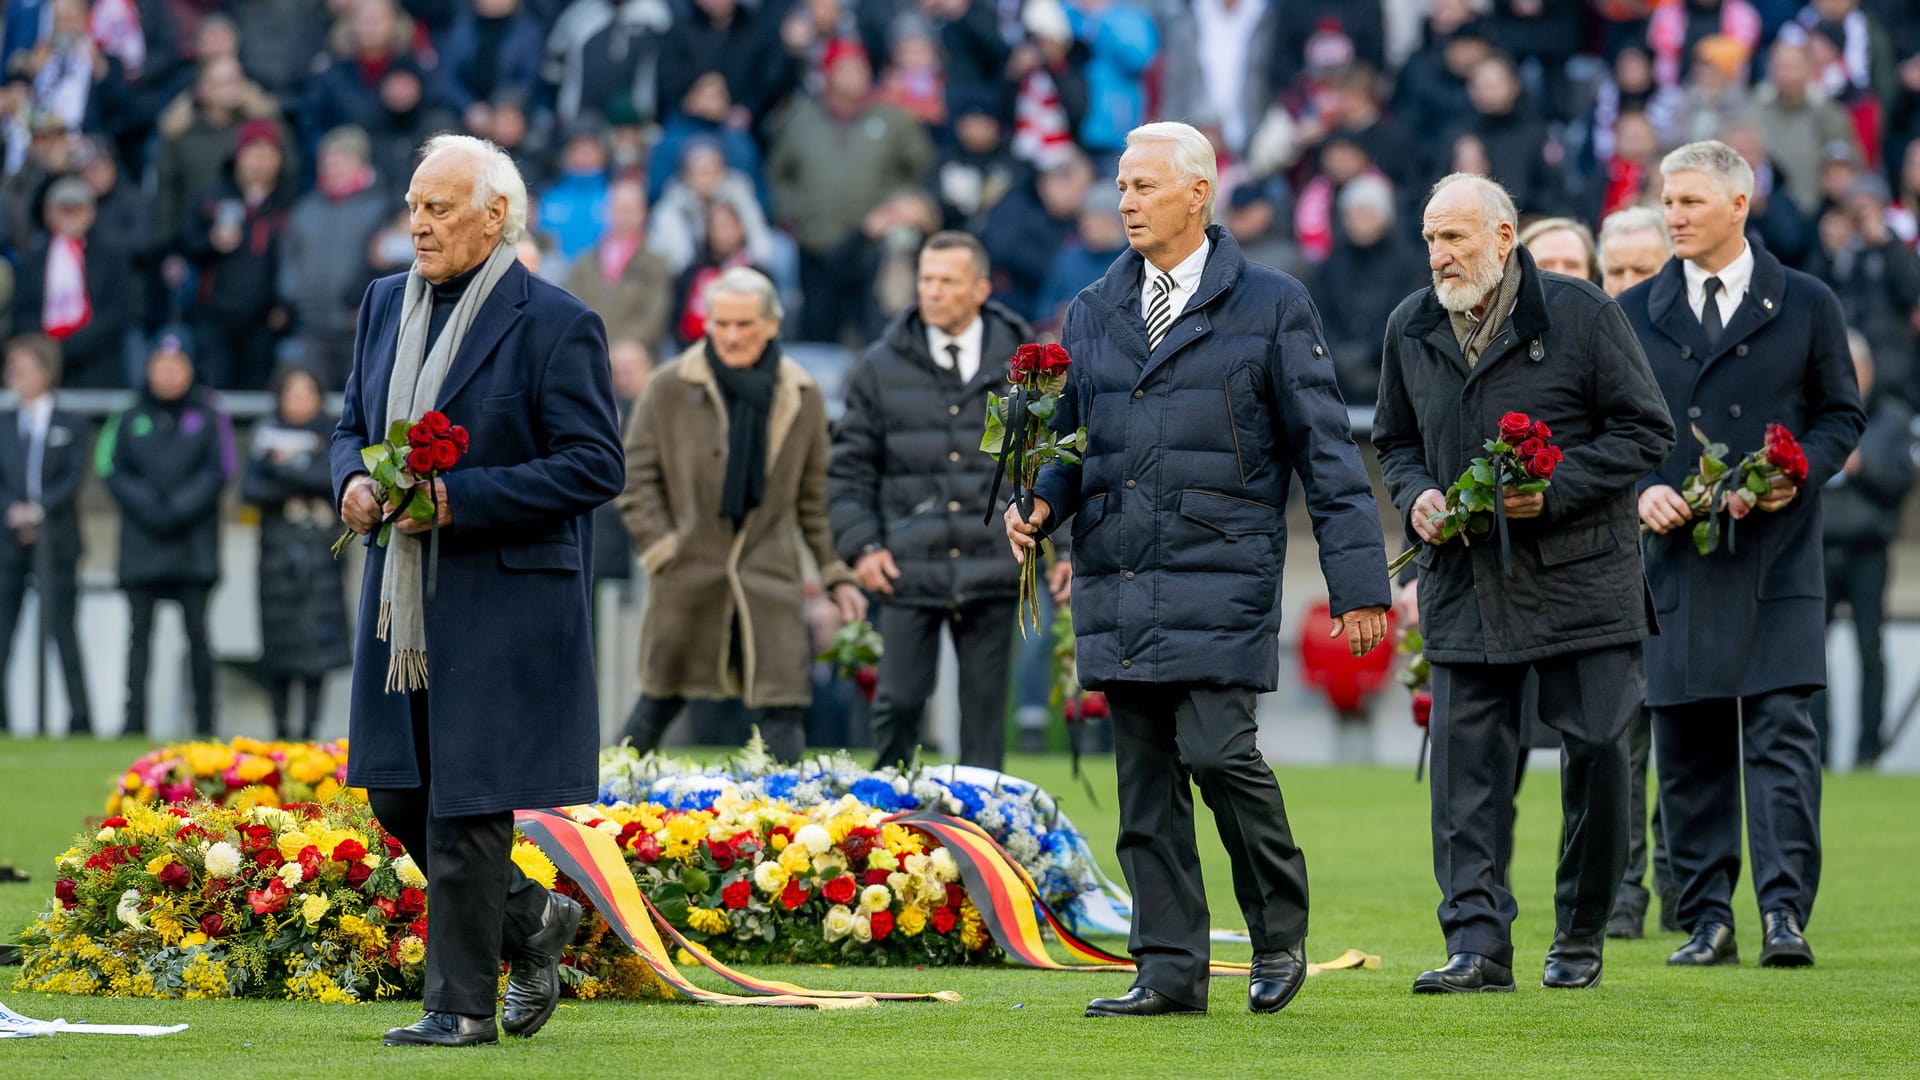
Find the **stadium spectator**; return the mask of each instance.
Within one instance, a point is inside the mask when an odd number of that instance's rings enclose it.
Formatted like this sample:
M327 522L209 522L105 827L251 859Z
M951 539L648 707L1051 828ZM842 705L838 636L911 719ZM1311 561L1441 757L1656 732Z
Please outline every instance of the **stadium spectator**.
M1517 240L1533 256L1537 269L1578 278L1598 284L1599 278L1594 240L1591 231L1582 223L1571 218L1557 217L1537 220L1521 231Z
M954 112L951 143L943 149L929 184L941 205L945 227L978 233L987 213L1020 181L1022 174L1005 136L1003 117L987 97L962 97L949 93Z
M1768 79L1757 90L1756 122L1765 133L1766 143L1785 191L1805 215L1816 214L1820 202L1819 175L1824 149L1834 141L1857 147L1856 131L1845 110L1836 105L1813 80L1813 64L1806 48L1786 39L1777 40L1769 52Z
M743 231L752 264L769 265L773 260L773 237L749 176L728 166L718 143L708 140L690 141L682 157L680 169L652 208L652 225L648 235L648 247L664 258L675 275L683 272L698 259L707 228L709 209L716 203L727 203Z
M278 268L278 294L291 313L294 334L300 345L303 366L327 389L343 387L351 362L357 308L371 278L364 255L368 243L388 218L392 205L369 162L370 144L363 130L347 126L329 133L320 143L316 187L295 202L288 221Z
M607 193L608 227L600 241L571 264L565 279L566 288L603 318L609 342L633 341L652 351L664 340L673 300L673 270L663 258L648 248L648 209L642 184L632 179L613 182Z
M98 228L93 188L81 177L67 176L51 184L45 202L47 227L22 250L13 297L13 326L16 332L42 332L62 345L66 386L80 388L109 388L125 385L122 357L123 340L133 323L135 291L127 286L133 274L133 257L120 239Z
M1315 294L1342 395L1349 404L1372 403L1378 392L1382 335L1388 317L1406 296L1416 291L1428 280L1420 250L1398 219L1398 203L1389 184L1376 174L1355 179L1340 192L1337 210L1342 223L1340 241L1317 272Z
M461 116L463 125L471 132L485 136L491 127L491 111L487 102L502 89L532 90L538 82L545 44L542 27L519 0L472 0L471 5L463 4L439 50L438 93L441 103Z
M1093 182L1092 168L1084 156L1075 155L1036 175L1031 182L1013 190L989 211L979 235L987 249L993 275L993 293L999 302L1024 319L1034 320L1041 314L1035 310L1039 290L1043 286L1054 255L1073 232Z
M216 389L265 389L273 367L277 343L290 321L277 290L279 265L293 199L290 185L282 179L283 143L279 130L267 121L251 121L241 129L229 174L204 193L182 228L181 249L198 272L191 312L201 382Z

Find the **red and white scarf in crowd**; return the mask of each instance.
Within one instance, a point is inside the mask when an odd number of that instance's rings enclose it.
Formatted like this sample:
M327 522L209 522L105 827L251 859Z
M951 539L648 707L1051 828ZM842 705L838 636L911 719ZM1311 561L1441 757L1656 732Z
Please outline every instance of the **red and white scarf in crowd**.
M86 326L91 318L91 309L86 287L84 241L55 235L50 242L46 268L46 280L42 322L44 333L57 340L62 340Z
M1653 51L1655 76L1661 86L1670 87L1680 85L1686 58L1688 7L1684 0L1667 0L1653 14L1648 24L1647 39ZM1736 40L1746 47L1750 55L1757 48L1763 26L1762 19L1753 5L1746 0L1725 0L1721 7L1719 32Z
M1043 171L1072 155L1073 143L1067 113L1053 78L1043 69L1036 69L1022 81L1016 97L1014 132L1011 147L1012 156L1031 163Z
M610 285L618 281L639 249L643 238L640 233L625 233L609 232L600 247L600 270L603 282Z

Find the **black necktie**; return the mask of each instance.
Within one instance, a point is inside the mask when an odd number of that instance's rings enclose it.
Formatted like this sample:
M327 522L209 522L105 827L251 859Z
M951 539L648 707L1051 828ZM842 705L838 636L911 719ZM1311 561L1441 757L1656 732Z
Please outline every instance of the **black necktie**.
M1703 285L1705 300L1702 312L1702 322L1710 347L1716 347L1722 335L1724 327L1716 296L1722 288L1722 282L1716 275L1706 279Z
M944 348L950 359L949 368L964 382L966 378L965 374L961 369L960 363L961 347L957 342L950 342Z

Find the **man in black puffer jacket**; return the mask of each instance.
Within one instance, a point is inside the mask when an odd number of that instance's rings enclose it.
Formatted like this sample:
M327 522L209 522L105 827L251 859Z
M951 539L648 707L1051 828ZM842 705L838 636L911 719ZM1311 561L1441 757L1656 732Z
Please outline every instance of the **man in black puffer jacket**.
M867 591L880 601L876 624L887 646L879 669L880 693L874 721L880 766L908 760L920 740L924 705L934 689L941 625L952 632L961 672L960 763L999 769L1004 755L1005 715L1019 567L1007 559L1003 528L983 525L996 459L979 450L988 392L1006 389L1006 361L1031 332L1023 319L988 299L991 289L987 254L978 240L964 233L942 232L929 238L919 257L918 305L895 319L881 339L865 349L848 379L845 413L835 430L829 469L829 514L837 549Z

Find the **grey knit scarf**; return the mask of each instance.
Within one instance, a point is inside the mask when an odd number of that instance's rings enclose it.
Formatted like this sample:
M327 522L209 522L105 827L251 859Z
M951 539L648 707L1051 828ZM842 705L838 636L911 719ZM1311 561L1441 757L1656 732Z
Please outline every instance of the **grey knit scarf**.
M414 269L410 271L405 286L394 366L389 386L385 421L378 431L382 438L396 421L412 422L436 406L442 383L480 308L515 261L514 245L498 243L453 308L430 353L425 348L432 311L431 284ZM395 532L386 548L377 636L389 644L390 660L385 686L386 692L425 690L428 684L423 578L424 548L420 539Z

